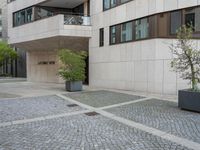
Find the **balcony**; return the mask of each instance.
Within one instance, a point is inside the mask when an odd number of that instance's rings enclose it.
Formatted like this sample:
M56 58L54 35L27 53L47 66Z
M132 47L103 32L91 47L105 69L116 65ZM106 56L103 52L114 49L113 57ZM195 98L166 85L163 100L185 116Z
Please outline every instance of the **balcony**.
M91 21L89 16L84 16L70 15L64 15L64 24L67 25L77 25L90 26L91 25Z
M91 36L91 34L90 17L86 16L82 16L67 14L57 14L59 15L55 15L43 18L38 19L20 26L12 27L8 29L8 42L11 44L23 49L38 49L39 46L42 50L42 48L47 48L44 46L48 46L50 45L52 46L48 48L54 48L52 49L58 48L58 45L61 45L61 47L66 47L66 43L70 44L77 40L77 42L88 41Z

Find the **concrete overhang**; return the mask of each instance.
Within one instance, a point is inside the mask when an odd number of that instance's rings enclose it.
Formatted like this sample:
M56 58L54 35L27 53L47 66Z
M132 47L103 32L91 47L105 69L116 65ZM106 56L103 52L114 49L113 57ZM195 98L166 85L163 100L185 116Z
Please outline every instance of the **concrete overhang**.
M64 8L73 8L82 4L86 1L88 0L47 0L38 4L41 6L53 7Z
M89 46L89 40L88 38L78 37L72 37L60 36L56 36L54 37L41 39L37 40L29 41L18 43L11 44L14 46L18 48L22 49L26 51L48 51L57 50L65 48L73 50L83 50L87 51Z
M8 43L14 45L20 45L20 43L24 43L32 41L36 41L44 39L48 39L54 37L71 37L69 38L70 40L72 36L74 40L75 38L80 39L86 39L88 40L91 36L91 26L71 25L64 25L64 15L57 15L52 17L51 17L37 21L20 26L8 29Z

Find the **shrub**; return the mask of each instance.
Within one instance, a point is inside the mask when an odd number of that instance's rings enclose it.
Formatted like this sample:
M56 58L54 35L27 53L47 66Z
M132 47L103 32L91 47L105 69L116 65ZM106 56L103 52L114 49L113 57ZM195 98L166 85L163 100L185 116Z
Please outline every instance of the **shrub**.
M67 49L64 49L60 50L58 55L59 57L60 62L61 60L62 65L59 70L58 74L66 81L84 81L85 79L85 69L86 65L85 60L87 56L87 53L84 51L72 51Z
M7 63L9 63L13 60L17 58L17 52L12 49L8 44L4 42L0 42L0 68L2 66L5 61L7 61Z

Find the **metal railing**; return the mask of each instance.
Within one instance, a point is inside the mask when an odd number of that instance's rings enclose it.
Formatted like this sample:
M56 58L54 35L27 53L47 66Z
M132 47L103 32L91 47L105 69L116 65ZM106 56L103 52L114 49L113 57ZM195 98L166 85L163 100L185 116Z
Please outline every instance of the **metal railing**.
M80 25L87 26L91 25L91 21L89 16L85 16L71 15L64 15L64 24L67 25Z

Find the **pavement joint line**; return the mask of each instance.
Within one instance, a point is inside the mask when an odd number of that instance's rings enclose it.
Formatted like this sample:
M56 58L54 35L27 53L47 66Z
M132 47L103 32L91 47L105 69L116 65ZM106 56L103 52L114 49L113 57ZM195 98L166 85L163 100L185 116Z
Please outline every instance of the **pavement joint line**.
M132 104L144 101L153 99L150 97L147 98L142 98L140 99L127 102L119 103L120 104L115 104L111 105L98 108L96 108L101 110L102 109L107 109L115 107L117 107L125 105Z
M105 112L103 113L101 112L105 110L98 111L97 109L97 113L99 113L104 116L119 122L121 123L138 129L159 137L178 144L192 149L195 150L199 150L200 146L200 144L186 139L184 138L179 137L168 133L154 128L149 127L144 125L127 119L113 115L109 114L111 113Z
M77 104L82 107L92 111L94 111L106 117L121 123L129 126L143 131L153 135L157 136L161 138L178 144L192 149L195 150L199 150L200 144L189 140L184 138L179 137L168 133L157 129L155 128L149 127L140 123L135 122L131 120L130 120L117 116L114 114L107 112L104 110L90 106L84 104L72 99L60 94L58 94L56 95L64 99L72 102ZM147 99L149 98L144 98Z
M57 94L55 95L65 100L69 101L78 105L84 108L95 111L97 108L84 104L73 99L68 97L61 94Z
M152 95L148 95L140 93L133 93L130 91L126 91L111 89L106 89L106 91L117 92L118 93L132 95L136 96L139 95L143 97L151 97L151 99L155 99L167 101L173 102L177 102L177 97L176 99L175 97L176 100L172 100L171 98L165 98L165 96L160 96L162 97Z
M17 120L9 122L0 123L0 127L4 127L13 125L24 124L33 122L42 121L53 119L58 118L77 115L80 114L82 114L87 113L92 111L88 110L81 110L83 111L78 111L69 113L65 113L56 115L46 116L40 117L29 119Z

